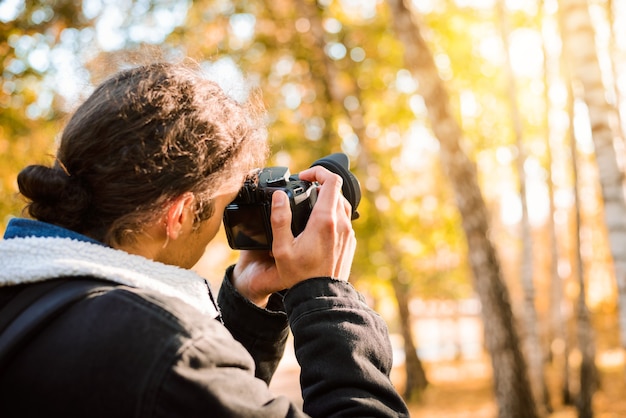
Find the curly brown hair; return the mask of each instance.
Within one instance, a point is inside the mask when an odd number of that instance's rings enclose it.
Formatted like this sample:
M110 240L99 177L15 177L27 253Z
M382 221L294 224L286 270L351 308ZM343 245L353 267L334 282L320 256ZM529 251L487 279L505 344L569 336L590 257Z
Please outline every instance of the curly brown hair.
M241 186L244 177L252 168L260 166L267 156L267 143L263 115L257 100L240 103L226 95L217 84L204 78L199 70L186 64L157 63L122 71L101 84L71 117L62 134L55 164L51 166L31 165L22 170L18 176L18 184L21 194L31 201L25 208L33 218L70 229L111 245L131 242L144 225L162 215L166 204L186 192L192 192L196 199L196 223L211 216L213 211L212 199L226 190L232 191Z

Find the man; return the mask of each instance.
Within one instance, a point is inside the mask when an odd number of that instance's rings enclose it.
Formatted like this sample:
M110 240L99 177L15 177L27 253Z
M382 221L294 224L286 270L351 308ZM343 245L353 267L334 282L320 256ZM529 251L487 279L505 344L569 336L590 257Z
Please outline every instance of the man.
M351 207L341 194L341 178L318 166L300 173L301 179L320 182L319 196L304 231L295 238L290 231L291 214L286 195L275 192L272 202L273 251L242 251L238 263L227 269L216 306L206 281L188 269L196 263L219 228L225 207L236 195L247 173L264 162L267 146L260 113L250 104L237 103L190 67L160 63L123 71L103 83L76 111L63 131L54 166L31 165L18 175L19 192L29 201L27 209L32 219L12 219L0 244L0 330L0 401L2 416L125 417L185 417L408 416L406 406L390 382L391 350L385 323L367 306L347 282L356 244L350 220ZM282 355L290 325L301 370L303 412L283 397L272 395L267 386Z

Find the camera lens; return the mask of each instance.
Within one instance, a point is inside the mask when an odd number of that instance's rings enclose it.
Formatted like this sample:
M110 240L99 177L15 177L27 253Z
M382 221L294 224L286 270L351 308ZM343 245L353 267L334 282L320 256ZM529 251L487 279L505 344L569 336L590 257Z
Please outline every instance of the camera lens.
M359 215L356 209L361 199L361 191L359 181L349 170L349 159L347 155L343 153L335 153L317 160L310 167L321 166L338 175L343 179L342 192L345 197L350 203L352 207L352 220L358 219Z

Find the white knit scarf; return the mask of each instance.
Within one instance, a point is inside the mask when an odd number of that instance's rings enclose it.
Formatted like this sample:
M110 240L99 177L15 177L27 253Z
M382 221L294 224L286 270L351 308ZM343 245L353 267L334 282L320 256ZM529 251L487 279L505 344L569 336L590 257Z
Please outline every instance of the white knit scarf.
M215 318L219 315L211 297L208 283L195 272L177 267L164 264L108 247L87 242L66 238L44 237L28 237L0 240L0 286L39 282L60 277L90 276L137 288L152 290L167 296L176 297L193 306L203 313Z

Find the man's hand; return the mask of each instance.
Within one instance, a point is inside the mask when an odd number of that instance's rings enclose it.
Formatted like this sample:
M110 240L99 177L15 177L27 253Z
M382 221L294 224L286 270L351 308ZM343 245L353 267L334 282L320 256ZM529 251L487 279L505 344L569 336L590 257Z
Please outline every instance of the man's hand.
M262 251L243 251L233 273L233 284L242 295L259 306L264 307L272 293L289 288L302 281L315 277L332 277L344 281L348 280L356 246L356 240L351 221L351 206L341 193L342 178L320 166L316 166L299 173L300 179L319 183L318 196L304 231L295 238L292 233L291 228L292 213L288 203L288 197L282 192L273 193L271 217L273 236L272 254Z
M269 252L261 250L243 250L237 263L233 271L233 284L239 293L258 306L263 308L267 305L270 295L275 292L284 289L277 285L279 282L279 278L275 263Z
M304 231L294 238L291 229L291 214L286 195L274 192L271 220L273 233L273 242L272 251L283 287L288 288L308 278L326 276L346 281L348 280L356 246L356 241L351 221L351 206L341 193L342 179L319 165L299 173L300 179L320 183L317 199Z

